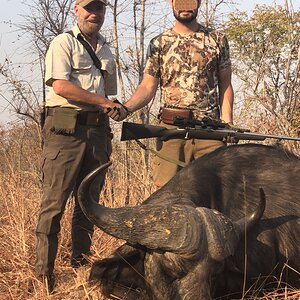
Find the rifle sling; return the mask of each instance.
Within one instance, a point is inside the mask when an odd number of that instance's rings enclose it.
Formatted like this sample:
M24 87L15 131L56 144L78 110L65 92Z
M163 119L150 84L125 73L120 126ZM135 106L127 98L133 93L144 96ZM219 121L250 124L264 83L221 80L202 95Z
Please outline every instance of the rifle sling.
M136 142L142 149L146 151L150 151L150 152L164 160L168 161L169 162L177 165L181 167L185 167L187 165L186 163L179 160L173 159L167 156L160 153L159 152L147 147L146 145L141 142L137 139L135 139Z

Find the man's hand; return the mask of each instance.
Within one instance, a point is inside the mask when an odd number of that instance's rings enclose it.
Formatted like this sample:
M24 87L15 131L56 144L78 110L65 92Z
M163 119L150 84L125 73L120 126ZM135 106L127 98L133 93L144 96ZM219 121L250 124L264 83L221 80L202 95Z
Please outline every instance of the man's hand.
M103 111L111 118L116 121L121 121L125 119L128 115L129 114L127 109L116 99L113 101L114 105L114 106L108 108L104 108Z

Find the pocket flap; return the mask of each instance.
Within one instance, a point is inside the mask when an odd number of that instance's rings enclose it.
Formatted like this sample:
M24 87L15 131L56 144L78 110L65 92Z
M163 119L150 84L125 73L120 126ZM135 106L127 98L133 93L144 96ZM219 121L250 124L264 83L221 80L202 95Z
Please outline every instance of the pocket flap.
M49 159L54 160L56 159L60 151L56 149L45 149L44 152L44 157Z

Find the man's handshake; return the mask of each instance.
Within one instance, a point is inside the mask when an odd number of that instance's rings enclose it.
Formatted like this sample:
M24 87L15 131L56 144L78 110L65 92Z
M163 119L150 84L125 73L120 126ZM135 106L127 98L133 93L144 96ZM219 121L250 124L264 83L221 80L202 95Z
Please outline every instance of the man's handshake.
M116 99L113 101L115 105L113 107L105 108L103 110L109 117L116 121L121 121L131 114L131 113L128 108L121 103Z

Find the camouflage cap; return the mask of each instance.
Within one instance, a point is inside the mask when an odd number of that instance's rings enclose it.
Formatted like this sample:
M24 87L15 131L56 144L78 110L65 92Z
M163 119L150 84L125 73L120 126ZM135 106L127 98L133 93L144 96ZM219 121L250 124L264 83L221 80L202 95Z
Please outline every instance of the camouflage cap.
M100 2L104 4L105 5L107 5L107 0L76 0L75 4L81 6L81 7L85 7L86 6L92 2Z

